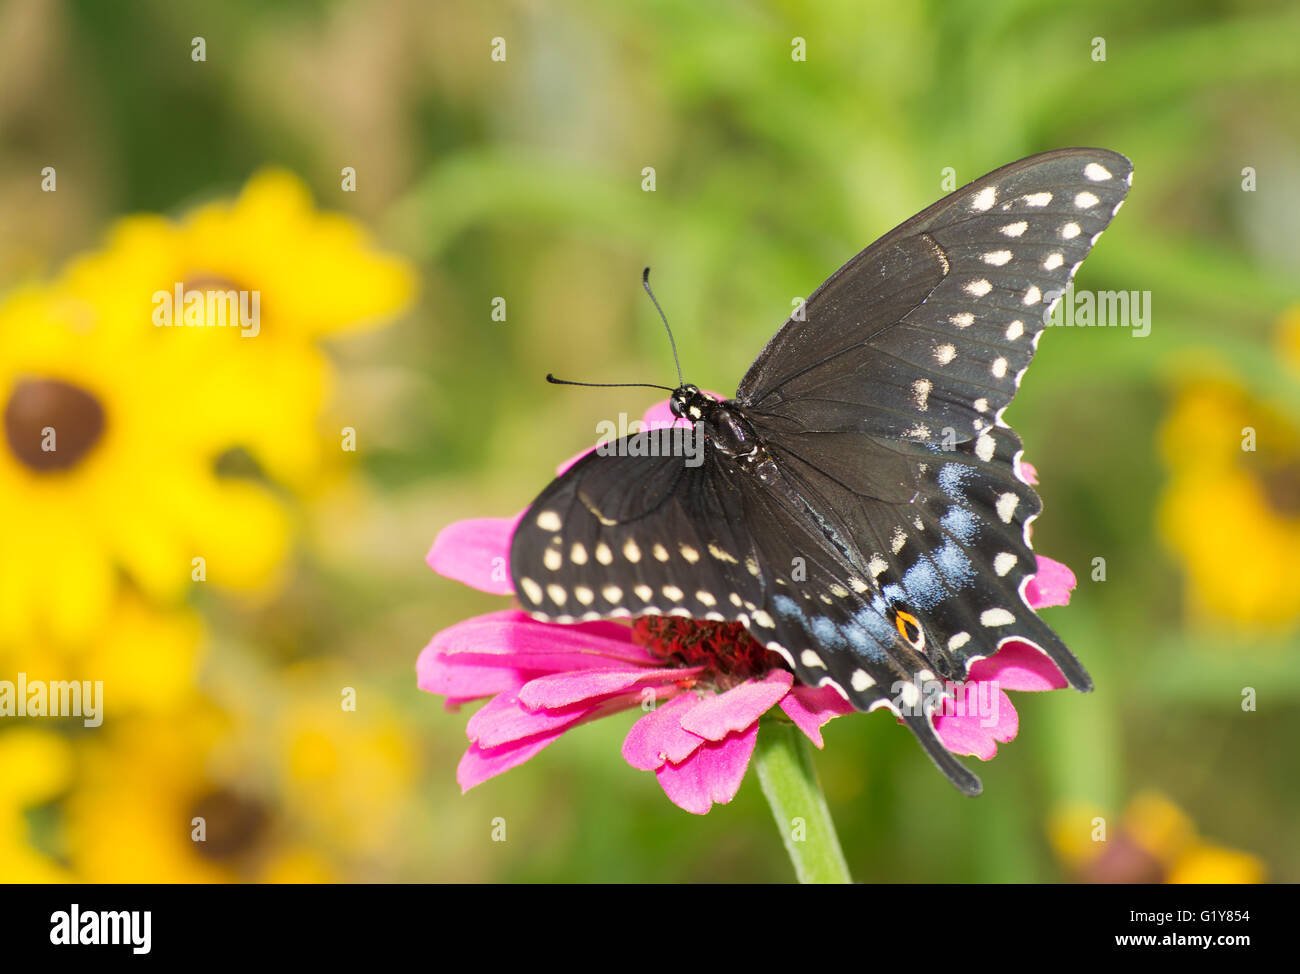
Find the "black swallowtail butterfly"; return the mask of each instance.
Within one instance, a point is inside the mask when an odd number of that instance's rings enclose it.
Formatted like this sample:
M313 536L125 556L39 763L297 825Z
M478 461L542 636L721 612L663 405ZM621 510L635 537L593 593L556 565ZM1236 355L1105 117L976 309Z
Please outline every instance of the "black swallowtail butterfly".
M1043 650L1078 690L1092 689L1085 669L1023 599L1036 565L1028 530L1042 503L1020 472L1021 439L1002 420L1042 335L1046 314L1122 204L1131 182L1132 163L1111 150L1072 148L1035 155L998 169L940 200L867 247L821 285L763 349L731 400L717 401L687 383L672 391L672 412L703 427L703 462L695 466L668 448L668 430L633 435L663 437L665 443L589 454L544 489L521 521L512 541L511 569L520 604L536 617L561 622L662 613L742 623L759 642L781 655L805 685L832 685L860 711L885 706L900 715L951 782L968 795L980 792L980 781L943 747L919 698L930 681L963 679L972 663L1017 640Z

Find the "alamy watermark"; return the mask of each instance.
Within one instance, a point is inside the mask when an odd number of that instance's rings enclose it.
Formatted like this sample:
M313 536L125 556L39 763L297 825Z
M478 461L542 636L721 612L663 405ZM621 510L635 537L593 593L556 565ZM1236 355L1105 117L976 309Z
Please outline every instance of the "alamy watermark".
M1054 290L1046 293L1042 319L1045 327L1128 327L1132 337L1139 338L1149 336L1151 325L1152 291L1102 291L1076 290L1071 283L1064 291Z
M620 413L618 421L602 420L596 426L597 437L596 452L603 456L661 457L682 456L687 467L700 467L704 460L705 433L702 421L691 425L675 424L671 426L650 428L640 420L629 421L627 413Z
M260 331L260 291L219 287L187 288L183 282L176 282L173 291L157 290L152 297L154 308L152 319L155 327L239 327L242 337L256 337Z
M82 717L86 727L100 727L103 719L103 681L59 681L27 680L26 672L18 672L16 681L0 680L0 717Z
M891 685L892 703L900 715L917 715L963 717L978 717L982 727L995 727L999 722L1000 689L996 681L975 681L963 683L933 679L919 679L915 681L896 681Z

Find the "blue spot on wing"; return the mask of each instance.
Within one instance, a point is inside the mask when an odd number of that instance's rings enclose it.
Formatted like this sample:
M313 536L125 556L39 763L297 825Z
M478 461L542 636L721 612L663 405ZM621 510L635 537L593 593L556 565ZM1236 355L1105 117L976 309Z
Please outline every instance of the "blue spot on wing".
M777 594L772 598L772 603L780 618L784 621L803 625L805 620L805 615L796 601L792 598L783 594Z
M824 616L817 616L812 619L811 628L814 636L822 646L833 651L845 648L846 638L834 620Z
M938 485L947 496L954 500L965 499L962 489L972 473L972 468L965 464L952 462L944 465L940 468L937 478Z
M973 543L978 533L978 521L974 513L968 509L960 506L954 506L948 510L940 522L945 531L963 543L968 545Z

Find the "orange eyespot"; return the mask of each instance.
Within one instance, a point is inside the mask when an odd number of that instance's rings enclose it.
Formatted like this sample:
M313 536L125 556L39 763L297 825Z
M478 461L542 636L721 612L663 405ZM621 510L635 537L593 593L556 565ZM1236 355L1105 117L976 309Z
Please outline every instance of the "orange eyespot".
M924 633L917 618L905 610L898 609L895 613L895 625L900 634L912 647L920 649L924 644Z

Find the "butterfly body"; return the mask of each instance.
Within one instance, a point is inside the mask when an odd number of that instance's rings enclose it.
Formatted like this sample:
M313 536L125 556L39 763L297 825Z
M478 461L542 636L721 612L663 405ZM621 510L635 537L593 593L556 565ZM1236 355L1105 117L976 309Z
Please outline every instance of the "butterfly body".
M773 337L745 376L734 399L718 400L685 383L669 399L674 417L697 426L702 457L673 452L672 430L650 430L586 456L547 487L524 516L512 542L511 569L522 606L539 618L567 622L662 613L743 625L809 686L832 686L859 710L890 709L905 722L946 775L965 793L978 793L980 782L941 745L930 718L974 664L1013 640L1038 648L1081 690L1092 688L1086 670L1025 602L1025 588L1037 570L1028 531L1042 504L1021 469L1022 442L1002 417L1035 350L1054 291L1061 292L1126 195L1132 167L1122 155L1095 149L1069 149L1031 157L982 177L888 233L838 270Z

